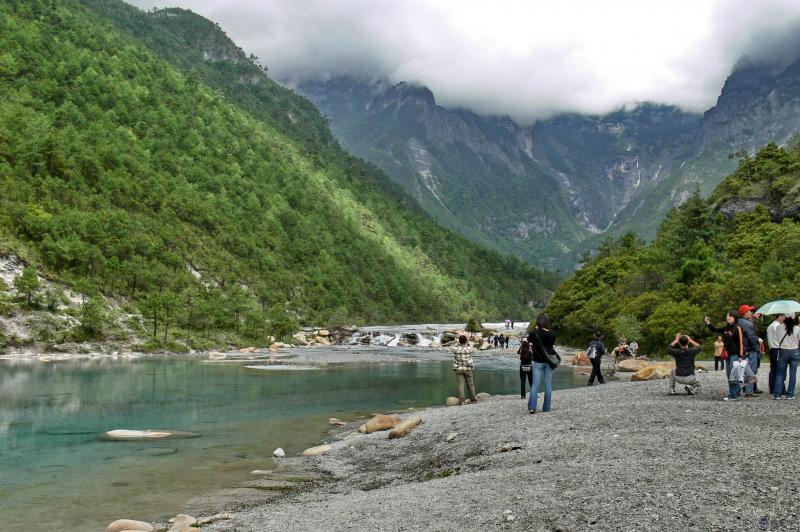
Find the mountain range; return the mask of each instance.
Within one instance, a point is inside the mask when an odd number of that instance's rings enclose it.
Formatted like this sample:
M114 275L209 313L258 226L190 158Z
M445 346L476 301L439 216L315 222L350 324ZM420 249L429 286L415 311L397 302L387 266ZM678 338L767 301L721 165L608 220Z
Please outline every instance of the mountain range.
M524 127L508 117L482 116L464 109L448 109L437 104L433 92L420 85L336 76L294 84L297 90L308 97L329 117L332 131L347 150L379 166L439 222L473 240L543 267L569 270L604 239L632 231L645 238L652 237L665 214L697 190L708 195L719 181L734 169L739 158L768 142L786 143L800 128L800 61L787 65L761 64L742 59L725 82L715 106L702 114L654 103L640 103L603 115L562 114Z
M33 341L56 342L89 337L143 337L172 349L267 341L268 335L284 336L301 324L349 325L360 322L427 322L526 314L532 302L541 304L558 282L557 276L534 269L518 259L487 250L438 225L380 170L343 151L312 102L271 80L263 67L228 38L218 25L185 9L143 11L118 0L31 0L0 3L0 258L4 264L24 264L27 290L24 298L9 282L0 283L0 344ZM73 290L73 299L49 290L46 298L31 291L37 284ZM5 318L40 313L37 324L7 326Z

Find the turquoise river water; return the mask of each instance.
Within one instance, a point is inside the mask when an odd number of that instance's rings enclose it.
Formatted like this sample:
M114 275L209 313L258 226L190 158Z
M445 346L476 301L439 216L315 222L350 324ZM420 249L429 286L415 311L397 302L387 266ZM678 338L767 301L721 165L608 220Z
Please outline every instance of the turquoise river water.
M311 371L267 371L244 368L245 363L215 364L196 359L90 360L52 363L0 364L0 530L103 530L104 525L120 517L153 519L175 513L189 498L248 478L250 470L270 467L272 450L282 446L289 457L318 442L329 431L328 417L355 420L375 412L443 404L444 397L455 394L455 386L450 364L444 361L398 362L384 354L384 363L328 366ZM495 394L518 394L519 376L513 360L497 361L475 371L479 390ZM112 429L158 429L188 431L201 435L197 438L142 442L105 441L101 434ZM573 387L586 378L573 376L571 370L558 370L555 381L556 388Z

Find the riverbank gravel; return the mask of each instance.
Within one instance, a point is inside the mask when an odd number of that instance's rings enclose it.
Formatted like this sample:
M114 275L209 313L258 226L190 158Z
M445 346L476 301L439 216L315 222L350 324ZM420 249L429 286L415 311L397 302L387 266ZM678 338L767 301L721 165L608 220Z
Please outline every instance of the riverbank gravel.
M335 436L330 453L309 459L326 479L262 505L239 509L233 520L212 525L211 530L261 531L318 530L791 530L800 529L800 500L794 465L799 434L799 401L773 401L766 396L729 403L721 401L727 390L723 372L702 374L703 391L699 396L667 395L668 381L617 383L555 392L552 412L529 415L524 401L517 396L494 397L474 405L414 411L424 422L405 438L389 440L385 432L359 436L348 432Z

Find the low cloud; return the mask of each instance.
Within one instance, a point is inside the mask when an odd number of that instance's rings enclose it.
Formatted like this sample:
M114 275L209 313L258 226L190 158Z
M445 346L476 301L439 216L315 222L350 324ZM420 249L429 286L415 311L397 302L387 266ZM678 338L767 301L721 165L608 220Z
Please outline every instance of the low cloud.
M295 81L345 75L369 79L383 76L394 82L407 81L429 86L443 106L467 108L483 114L507 114L524 124L562 112L602 113L632 102L655 101L700 111L712 106L727 75L742 56L787 63L800 55L800 4L795 0L674 0L670 2L567 0L559 2L534 2L523 0L499 0L495 2L428 0L186 0L139 0L131 2L143 8L177 6L188 8L218 22L242 48L259 56L278 80Z

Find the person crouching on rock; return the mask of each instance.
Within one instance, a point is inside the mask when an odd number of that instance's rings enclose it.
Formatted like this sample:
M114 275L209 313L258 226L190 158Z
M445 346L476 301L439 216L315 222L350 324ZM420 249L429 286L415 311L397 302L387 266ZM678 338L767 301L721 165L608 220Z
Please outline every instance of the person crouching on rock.
M459 343L452 350L454 357L453 368L457 379L459 404L461 405L465 403L464 390L465 383L468 388L471 404L477 402L473 376L473 371L474 367L472 355L473 349L468 343L468 339L464 334L458 337Z
M526 394L526 379L528 382L529 386L533 386L532 358L533 353L529 343L527 340L523 340L520 347L517 352L520 358L520 369L521 391L521 398L525 400Z
M670 394L675 396L676 392L675 388L676 383L683 384L688 395L694 395L700 387L695 375L695 359L702 349L698 343L688 336L677 333L675 339L667 348L667 353L675 358L676 368L671 371L671 379Z

